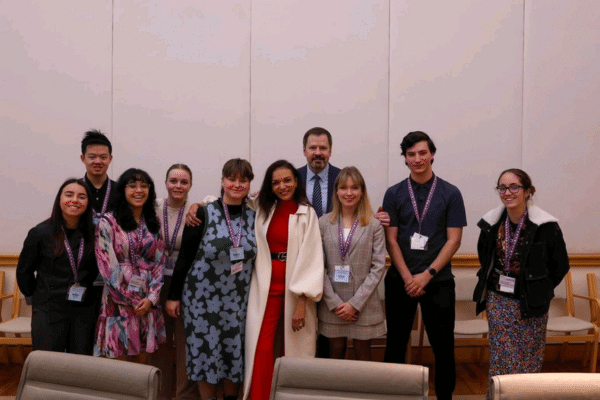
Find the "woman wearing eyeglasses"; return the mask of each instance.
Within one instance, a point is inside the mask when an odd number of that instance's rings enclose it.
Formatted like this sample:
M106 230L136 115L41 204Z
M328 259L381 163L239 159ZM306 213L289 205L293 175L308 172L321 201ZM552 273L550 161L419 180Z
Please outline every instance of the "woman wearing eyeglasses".
M164 243L160 231L160 224L154 207L156 196L153 182L149 175L143 170L131 168L124 172L119 179L116 188L117 193L111 207L112 213L105 214L99 222L96 232L96 255L99 271L105 281L101 310L96 329L96 342L93 355L124 359L144 364L148 352L153 353L166 338L163 315L159 303L159 294L163 285L163 271L165 263Z
M503 204L485 214L478 224L481 230L478 245L478 254L481 267L478 273L479 280L474 293L474 300L477 304L477 314L486 309L489 326L489 342L490 358L489 379L496 375L541 372L545 347L546 329L550 301L554 296L554 289L561 281L569 270L569 263L565 243L556 218L532 204L531 198L535 192L530 176L520 169L509 169L501 172L496 188Z

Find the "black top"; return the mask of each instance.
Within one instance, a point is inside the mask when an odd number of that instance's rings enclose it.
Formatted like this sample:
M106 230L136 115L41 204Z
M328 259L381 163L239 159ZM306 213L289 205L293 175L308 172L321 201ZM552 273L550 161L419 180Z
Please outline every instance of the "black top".
M86 178L87 183L90 188L91 194L92 196L89 201L93 209L96 213L100 213L102 211L102 207L104 203L104 199L106 194L109 179L107 179L102 186L98 189ZM111 180L111 191L109 197L107 211L115 197L117 192L116 189L117 183Z
M447 241L447 228L456 227L463 227L467 225L465 208L462 196L458 188L438 177L436 188L431 201L430 206L422 225L421 234L428 237L427 250L411 250L411 236L419 230L419 224L413 208L409 193L406 179L388 189L384 197L383 204L384 210L390 215L390 226L398 228L397 240L408 269L413 275L425 271L435 259ZM435 177L421 185L410 178L418 209L421 215ZM440 281L453 279L449 262L433 277L431 281ZM398 273L396 268L390 268L391 273Z
M569 270L569 261L565 243L559 225L555 222L542 222L539 226L528 218L526 222L528 226L523 234L523 245L519 250L519 276L516 283L518 287L518 299L520 303L521 317L526 318L541 316L548 312L551 300L554 296L554 289L561 281ZM492 225L488 221L481 219L478 224L481 229L477 247L481 269L477 272L478 282L474 291L473 300L477 303L475 312L479 313L485 309L487 281L495 265L494 260L497 244L497 234L506 216L505 209L499 220Z
M70 265L68 254L65 249L59 256L54 254L52 225L48 222L43 222L30 230L24 242L23 248L19 258L16 273L17 282L22 293L26 296L33 296L34 305L40 305L49 300L66 300L68 288L75 283L74 275ZM82 260L77 270L79 284L89 288L98 274L98 269L94 249L94 243L86 243ZM82 233L78 230L67 230L67 235L75 260L77 260ZM93 302L93 296L86 294L84 300L86 304Z
M194 227L187 225L184 228L182 235L182 242L178 257L175 265L167 298L170 300L181 300L183 287L189 271L196 257L202 239L204 234L204 225L205 211L204 207L199 207L197 211L196 217L201 220L201 224ZM229 205L228 210L232 219L238 217L242 211L242 205ZM223 207L222 200L219 198L218 203L221 208Z

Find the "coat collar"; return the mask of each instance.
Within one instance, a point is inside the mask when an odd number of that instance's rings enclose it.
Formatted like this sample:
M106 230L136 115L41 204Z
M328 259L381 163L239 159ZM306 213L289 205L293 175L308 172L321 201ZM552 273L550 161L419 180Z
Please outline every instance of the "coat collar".
M528 217L530 221L539 226L545 223L552 222L558 222L558 219L550 214L541 209L538 206L534 205L529 200L527 210L528 208ZM505 210L505 206L501 205L485 214L481 219L486 222L492 226L499 222L500 219Z
M309 206L304 204L300 204L295 214L307 214L309 209Z

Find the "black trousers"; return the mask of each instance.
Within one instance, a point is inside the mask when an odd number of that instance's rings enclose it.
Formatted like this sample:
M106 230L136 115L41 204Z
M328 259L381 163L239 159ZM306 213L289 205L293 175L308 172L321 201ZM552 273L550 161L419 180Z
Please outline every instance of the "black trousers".
M420 303L424 326L435 357L435 388L437 399L451 399L456 383L456 371L454 349L455 293L455 285L454 280L430 283L426 286L424 295L414 298L409 296L404 289L404 282L398 271L390 269L385 278L385 298L387 321L387 338L384 362L404 363L417 306Z
M95 311L96 305L95 300L85 304L80 304L60 299L51 299L42 304L34 304L32 308L32 342L33 350L44 350L89 355L93 354L94 333L97 320Z

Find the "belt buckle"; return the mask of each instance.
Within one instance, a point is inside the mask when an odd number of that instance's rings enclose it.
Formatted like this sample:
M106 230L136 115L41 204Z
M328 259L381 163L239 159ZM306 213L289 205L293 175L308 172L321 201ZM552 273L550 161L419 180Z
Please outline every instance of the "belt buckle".
M277 259L282 262L286 262L287 258L287 252L281 252L279 253L278 254Z

